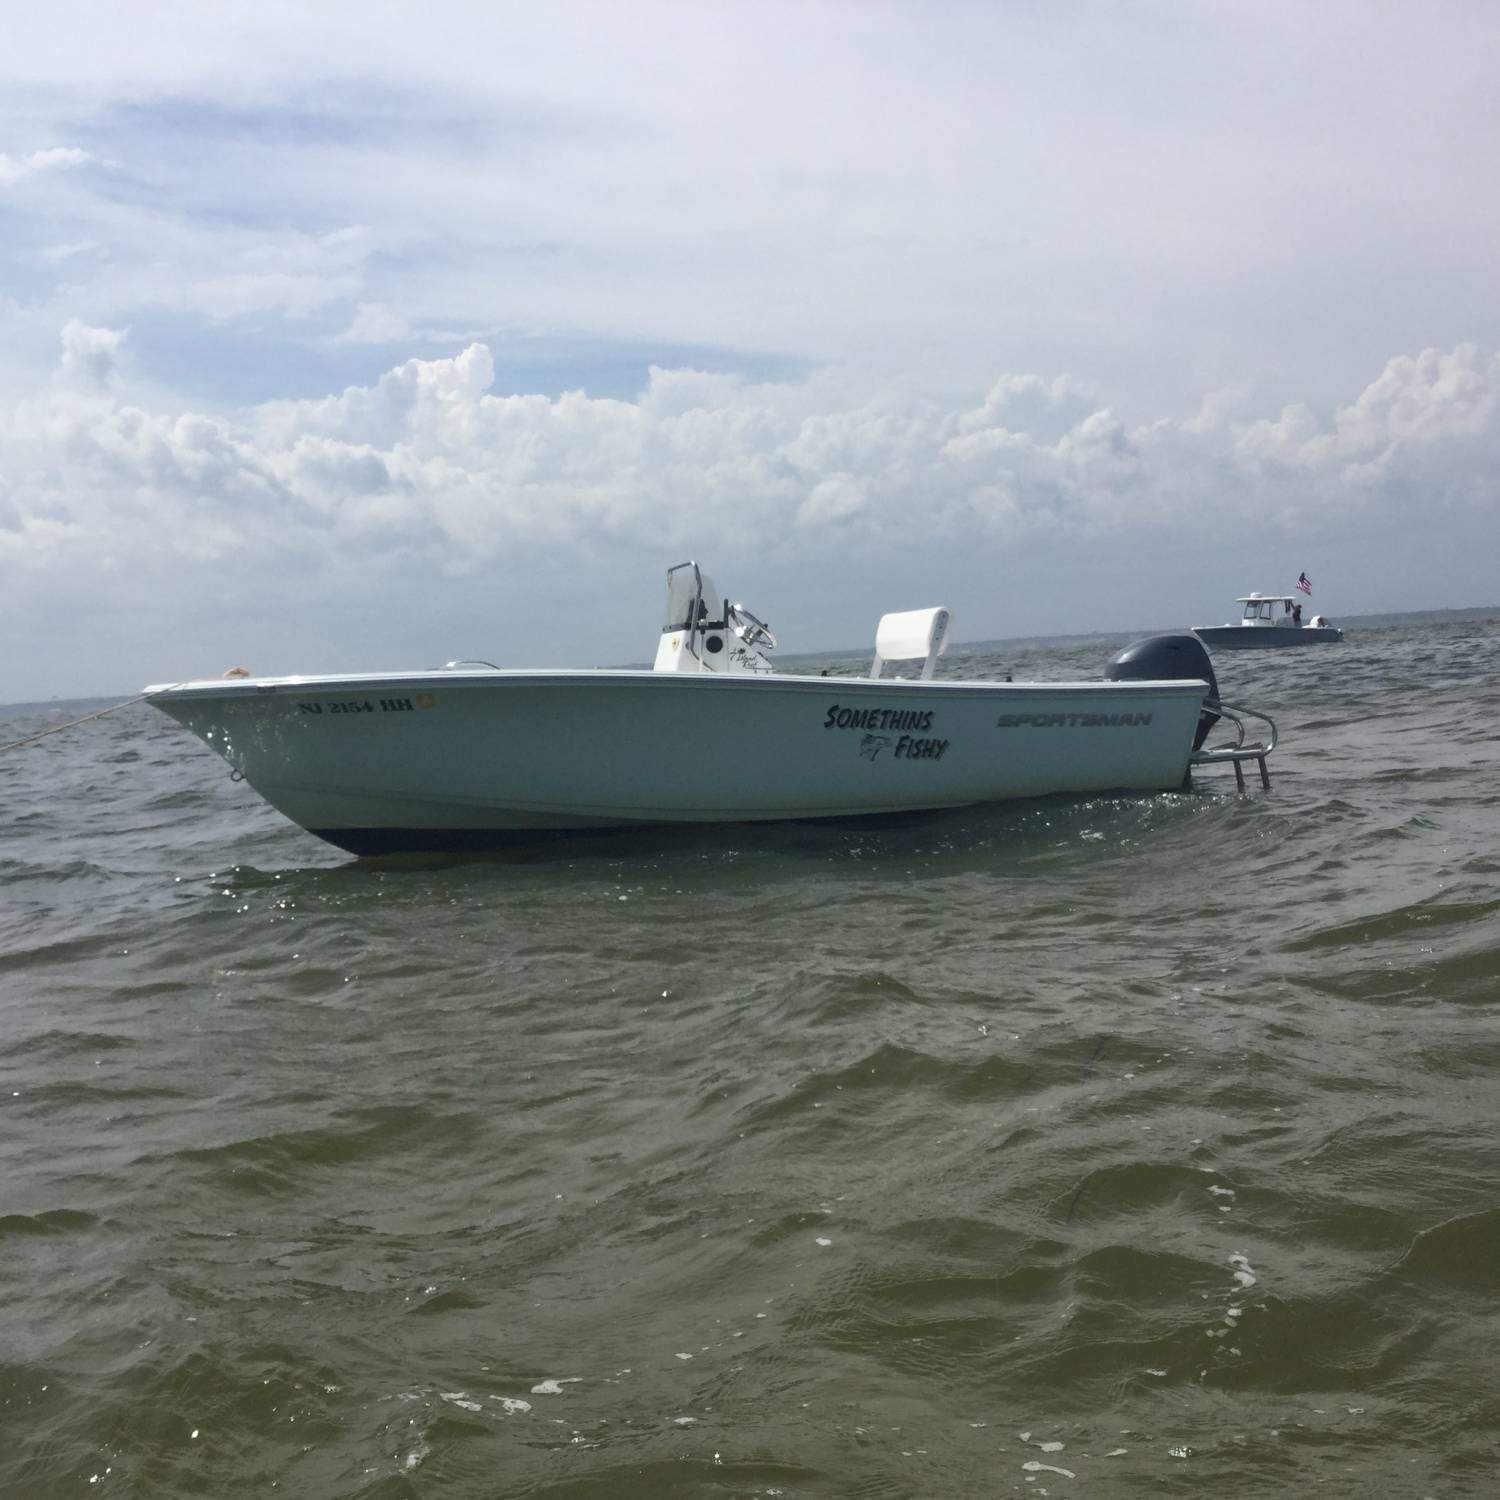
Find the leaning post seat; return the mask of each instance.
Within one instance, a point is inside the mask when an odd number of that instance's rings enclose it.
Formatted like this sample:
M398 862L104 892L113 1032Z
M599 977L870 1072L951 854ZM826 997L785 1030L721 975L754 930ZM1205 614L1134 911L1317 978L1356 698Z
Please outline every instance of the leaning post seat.
M937 660L946 648L951 613L944 606L886 614L880 619L876 635L875 655L869 677L878 678L885 662L924 659L920 677L924 681L932 677Z

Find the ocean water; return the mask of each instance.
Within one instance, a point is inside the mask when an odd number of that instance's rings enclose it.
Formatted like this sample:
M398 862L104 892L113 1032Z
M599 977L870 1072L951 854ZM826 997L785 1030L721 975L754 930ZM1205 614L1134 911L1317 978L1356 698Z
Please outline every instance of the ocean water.
M598 1497L1491 1496L1500 1491L1500 611L1363 627L1343 647L1219 658L1224 695L1269 709L1282 729L1269 792L1219 772L1186 794L1045 800L879 826L794 826L642 833L490 858L353 861L280 820L187 733L141 704L0 757L0 1496ZM993 646L948 659L958 675L1095 676L1115 643ZM0 743L70 715L55 707L0 711Z

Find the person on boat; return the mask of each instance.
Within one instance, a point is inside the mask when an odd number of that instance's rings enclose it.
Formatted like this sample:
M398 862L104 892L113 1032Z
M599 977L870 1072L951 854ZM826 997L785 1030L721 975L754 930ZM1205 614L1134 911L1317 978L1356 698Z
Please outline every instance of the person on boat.
M1292 611L1292 622L1294 626L1300 626L1302 622L1301 620L1302 608L1300 602L1296 602L1293 606Z

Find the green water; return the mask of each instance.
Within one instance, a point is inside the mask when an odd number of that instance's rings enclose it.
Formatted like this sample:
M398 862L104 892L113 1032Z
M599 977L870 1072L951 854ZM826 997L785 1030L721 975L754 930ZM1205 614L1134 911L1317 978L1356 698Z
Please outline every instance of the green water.
M1500 781L1495 732L1500 623L1475 620L1390 624L1328 649L1221 663L1225 695L1270 708L1283 730L1270 793L1219 777L1189 795L1052 800L880 827L789 827L647 834L492 860L352 862L281 821L186 733L140 706L0 758L0 1496L707 1497L1493 1495L1500 1472L1500 1128ZM955 672L1095 676L1106 652L1096 642L953 658ZM0 712L0 742L48 722L29 710Z

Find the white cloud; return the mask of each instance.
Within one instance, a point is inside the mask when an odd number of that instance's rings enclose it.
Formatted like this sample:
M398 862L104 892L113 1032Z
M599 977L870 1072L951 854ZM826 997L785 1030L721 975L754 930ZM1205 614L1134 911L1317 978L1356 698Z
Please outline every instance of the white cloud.
M41 258L48 264L59 265L81 256L97 256L107 253L96 242L88 240L54 244L46 247L41 251Z
M1305 406L1289 406L1275 419L1255 422L1242 430L1234 451L1240 469L1271 493L1305 489L1310 478L1320 486L1314 501L1344 512L1353 507L1374 519L1419 505L1434 518L1449 506L1500 508L1500 485L1495 478L1500 451L1500 356L1486 356L1474 345L1462 345L1451 352L1435 350L1390 359L1381 375L1350 402L1339 406L1331 425L1321 424Z
M1389 351L1488 336L1500 306L1487 250L1500 232L1489 58L1500 43L1500 10L1461 6L1441 16L1273 1L1188 15L1157 7L783 5L537 7L525 14L454 0L439 33L417 8L298 7L270 0L241 15L206 7L140 48L141 9L60 3L16 18L0 66L0 127L14 140L76 139L117 164L108 175L59 171L82 147L12 148L4 171L54 178L29 229L34 242L91 240L107 253L69 263L53 319L142 325L142 314L259 320L258 335L387 343L442 329L518 329L534 334L761 353L813 365L847 362L916 380L949 405L1003 368L1087 371L1131 424L1233 381L1298 391L1322 406ZM368 226L355 254L325 242L329 225Z
M115 330L88 326L76 319L70 321L62 331L62 354L58 369L61 378L75 386L93 390L103 390L109 386L118 368L116 355L128 335L128 330Z
M383 589L406 567L447 575L441 609L467 570L524 592L548 568L608 555L612 576L689 544L791 576L806 564L849 578L970 571L978 597L996 579L991 630L1023 587L1053 620L1128 618L1106 590L1184 574L1183 549L1226 578L1210 598L1273 582L1271 553L1321 545L1394 604L1411 555L1429 549L1431 589L1491 593L1486 546L1497 544L1494 331L1500 322L1493 68L1500 8L1372 9L1358 0L1207 7L795 5L780 0L513 8L453 0L437 30L423 8L261 3L186 10L142 49L143 7L60 0L8 14L0 77L0 626L61 640L60 597L77 580L80 619L143 599L179 627L194 578L270 591L301 566ZM449 354L374 374L383 349Z
M492 394L493 355L479 343L448 359L408 360L373 383L321 399L269 402L231 418L162 407L133 393L125 331L70 322L53 380L0 411L0 618L21 610L31 639L66 639L82 579L90 612L141 620L145 600L162 621L153 660L232 588L255 620L298 578L317 581L277 611L309 608L311 598L374 598L424 579L424 608L437 608L445 577L502 579L525 618L553 617L545 580L607 556L610 579L696 554L727 572L816 570L831 583L803 627L841 634L804 645L845 644L869 575L971 576L1020 581L1042 572L1062 586L1046 628L1103 628L1071 580L1108 557L1133 558L1123 585L1136 592L1172 575L1188 538L1257 538L1311 568L1310 547L1349 557L1373 526L1427 536L1444 516L1486 536L1500 523L1500 358L1468 346L1393 358L1376 378L1322 419L1304 404L1258 419L1239 402L1205 401L1193 419L1127 424L1072 380L1007 374L970 405L949 406L889 390L842 369L781 383L656 368L636 400ZM999 634L1020 620L966 616L967 631ZM570 621L574 652L593 643L587 611ZM1224 596L1266 580L1231 577ZM90 660L108 660L108 638Z
M0 474L0 531L20 532L22 525L22 518L19 508L11 497L9 482Z
M1392 359L1377 379L1323 422L1302 406L1253 422L1226 416L1128 426L1069 382L1007 375L974 407L953 410L871 394L846 373L767 385L686 370L655 370L637 400L493 395L494 359L480 343L449 359L409 360L374 383L319 400L266 403L235 420L141 409L117 393L124 332L72 323L64 330L59 385L17 408L0 427L0 470L9 476L10 560L23 563L27 529L55 520L66 530L36 530L41 551L178 552L184 557L334 555L349 547L372 559L421 556L427 565L458 572L522 553L581 547L609 535L637 545L744 547L745 532L827 546L828 528L898 549L934 540L967 548L1018 547L1038 537L1085 539L1139 531L1299 510L1303 527L1356 510L1390 515L1420 493L1424 505L1493 506L1500 455L1500 359L1469 346Z
M363 343L391 343L410 340L412 336L411 325L405 317L383 304L375 302L359 302L352 322L338 337L340 342Z
M20 156L0 151L0 186L19 183L45 173L76 169L92 162L95 158L84 150L68 147L42 148Z
M368 231L358 226L347 226L336 231L315 235L287 231L237 234L233 245L222 239L215 246L199 231L183 248L187 252L186 283L169 296L167 287L157 286L155 297L179 308L192 308L218 321L276 310L293 319L304 319L329 305L355 296L363 284L363 266L374 248Z
M797 509L794 519L797 525L840 524L853 521L865 507L867 498L864 488L855 476L847 473L836 473L814 484L803 503Z

